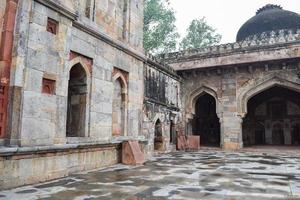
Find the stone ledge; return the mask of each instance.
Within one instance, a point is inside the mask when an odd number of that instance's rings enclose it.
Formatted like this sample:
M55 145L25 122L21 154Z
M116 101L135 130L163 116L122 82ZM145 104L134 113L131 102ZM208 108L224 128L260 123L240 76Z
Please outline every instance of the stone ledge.
M88 143L69 144L65 144L49 146L24 147L0 147L0 157L3 156L8 156L27 155L51 153L66 152L74 150L92 149L97 148L119 148L123 141L133 140L137 140L141 143L146 143L149 141L143 136L134 137L132 136L124 136L122 137L118 137L114 138L110 141L97 142L93 143L92 142Z

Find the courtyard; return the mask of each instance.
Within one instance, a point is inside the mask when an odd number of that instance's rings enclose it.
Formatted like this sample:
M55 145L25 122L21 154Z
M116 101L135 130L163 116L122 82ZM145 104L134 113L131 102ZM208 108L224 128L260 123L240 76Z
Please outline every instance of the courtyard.
M0 192L0 199L16 199L20 200L24 199L28 200L37 199L60 199L64 200L73 199L79 200L88 199L126 199L130 200L137 199L205 199L221 199L236 200L240 199L247 200L257 199L261 200L268 199L300 199L300 163L299 150L293 150L285 154L281 154L279 150L273 154L258 152L226 152L215 150L202 150L198 152L179 152L159 155L154 157L143 166L127 166L119 164L108 168L82 173L78 173L71 176L50 182L3 191Z

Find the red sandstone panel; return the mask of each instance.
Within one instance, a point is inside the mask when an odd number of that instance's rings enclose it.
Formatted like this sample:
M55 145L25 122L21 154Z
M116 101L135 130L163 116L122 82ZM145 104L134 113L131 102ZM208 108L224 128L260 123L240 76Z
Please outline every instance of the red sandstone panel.
M199 150L200 148L200 136L187 136L187 142L189 151L190 150Z
M3 17L3 23L1 39L0 54L0 66L1 64L0 73L0 84L1 82L0 89L0 138L4 138L6 133L6 124L7 116L8 98L9 89L10 73L10 68L12 56L13 40L13 32L15 23L15 19L17 7L17 0L7 0L6 6L5 13Z
M145 162L145 158L143 153L142 152L138 143L138 141L124 141L122 145L122 163L127 165L131 165L144 164Z

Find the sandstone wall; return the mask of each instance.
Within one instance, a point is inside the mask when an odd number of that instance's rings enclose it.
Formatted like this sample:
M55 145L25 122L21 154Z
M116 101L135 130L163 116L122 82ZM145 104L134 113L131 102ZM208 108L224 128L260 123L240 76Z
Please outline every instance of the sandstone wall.
M4 0L0 2L0 33L2 33L3 27L4 18L6 6L6 0L5 2ZM1 42L1 38L2 34L0 34L0 41ZM1 43L0 44L1 47Z
M0 152L0 189L6 189L23 185L32 184L51 180L67 176L72 173L102 168L115 164L120 162L120 145L107 145L109 146L101 145L97 147L93 146L87 147L68 146L55 149L39 149L38 152L33 149L24 150L20 149L19 152L5 152L7 153Z
M79 18L82 22L87 23L113 38L123 42L132 47L141 51L143 50L142 44L143 36L143 0L52 0L63 7L72 12L77 12Z
M237 149L242 147L242 123L243 119L247 113L247 102L253 95L276 85L289 88L293 90L298 90L297 86L300 82L299 76L300 72L299 67L299 61L289 60L284 62L280 61L274 62L244 64L244 65L228 66L187 71L178 72L183 78L181 88L181 97L184 110L184 118L186 122L186 129L188 134L192 134L191 126L189 128L189 121L193 116L193 103L197 98L197 97L205 92L213 96L216 100L217 108L217 112L221 125L221 146L226 149Z
M162 134L164 142L162 150L167 151L171 150L172 144L170 144L171 132L173 132L173 143L175 145L176 137L176 133L178 132L178 128L181 124L181 116L180 112L181 108L180 91L180 79L175 73L171 71L167 72L165 68L156 66L149 64L144 67L145 89L145 98L143 112L143 126L142 133L148 140L149 144L148 148L153 152L154 147L155 129L155 125L158 119L162 125ZM171 124L173 124L173 131L171 129Z
M15 44L11 85L12 89L10 131L9 135L10 145L28 146L62 144L69 142L88 142L109 141L112 137L112 109L113 89L112 72L115 67L128 73L128 105L127 130L128 136L137 136L141 128L143 97L143 63L142 54L129 49L126 45L106 36L99 30L92 28L92 25L86 25L80 20L75 22L71 14L48 7L38 1L25 0L20 2L18 9ZM79 63L84 67L88 78L88 88L86 112L86 133L84 138L66 138L66 118L69 72L72 66ZM43 77L55 81L55 91L53 95L42 93ZM55 20L58 24L57 34L50 33L47 29L48 18Z

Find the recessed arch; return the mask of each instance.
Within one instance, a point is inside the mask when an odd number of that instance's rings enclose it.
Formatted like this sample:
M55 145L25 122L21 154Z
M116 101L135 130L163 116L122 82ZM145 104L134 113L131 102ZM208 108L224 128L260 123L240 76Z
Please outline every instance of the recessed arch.
M298 79L298 81L284 76L285 75L279 74L277 74L270 77L263 78L253 81L245 86L239 89L241 91L237 98L237 111L239 116L243 117L247 114L248 110L247 105L249 99L256 95L273 87L278 86L284 88L285 88L298 92L300 92L300 83Z
M274 80L259 92L254 92L246 98L247 111L245 114L242 125L243 146L280 145L299 145L299 138L298 133L300 129L298 125L292 125L300 121L300 91L295 88L291 88L292 84L291 83L285 84L282 80L279 85L278 80Z
M113 100L112 107L113 105L112 111L113 109L112 118L112 132L113 136L126 136L127 134L127 118L128 102L127 104L128 98L128 93L127 82L123 74L119 72L116 72L112 78L114 91L113 89Z
M127 90L128 86L127 88L127 82L124 76L121 72L116 72L112 78L113 83L114 82L119 79L120 82L122 86L122 92L126 94L127 94L128 91Z
M206 86L202 86L193 91L188 96L186 107L186 114L188 119L192 119L195 113L195 105L199 97L200 97L203 95L208 94L212 96L215 99L216 103L216 112L219 118L220 118L221 108L221 104L218 99L218 95L217 95L216 91Z
M92 82L91 81L91 76L92 70L90 65L87 65L83 58L80 56L73 58L69 61L67 62L66 67L64 72L68 82L66 85L66 88L64 88L65 93L68 94L67 97L67 105L66 130L66 136L69 137L88 137L89 135L89 127L86 125L89 124L90 117L89 112L90 111L91 89ZM76 66L80 66L80 67L83 73L84 71L85 77L85 81L84 85L86 86L85 91L85 100L85 108L84 110L82 105L81 109L82 108L81 116L82 116L81 120L82 120L80 124L81 124L82 127L80 132L77 131L77 133L73 131L68 130L68 122L69 118L68 120L70 109L70 103L69 105L70 99L69 91L70 87L70 79L73 79L70 75L71 70Z
M67 119L67 124L66 133L67 137L82 137L86 136L86 124L88 93L87 75L85 69L80 63L76 63L78 64L73 65L69 72L68 90Z
M159 118L155 121L154 130L154 150L157 151L162 151L164 149L163 146L164 145L163 140L163 126L162 122Z
M69 72L73 66L78 65L76 64L80 64L85 71L85 72L87 76L87 78L90 78L91 76L91 70L85 63L81 57L79 56L80 57L76 57L69 61L66 69L66 70L69 75ZM69 76L68 77L69 79Z

